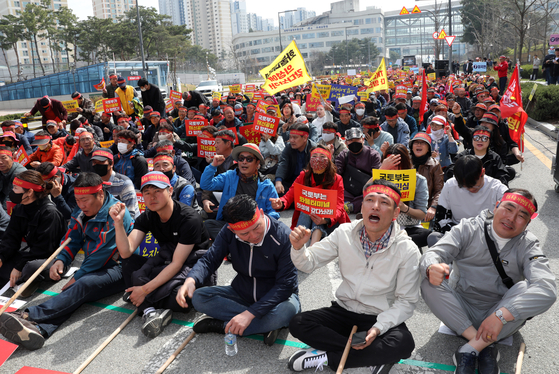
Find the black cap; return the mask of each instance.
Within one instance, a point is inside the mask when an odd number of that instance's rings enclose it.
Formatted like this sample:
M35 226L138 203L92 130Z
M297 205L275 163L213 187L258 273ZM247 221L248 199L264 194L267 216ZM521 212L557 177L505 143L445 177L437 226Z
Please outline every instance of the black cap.
M48 105L49 105L49 99L46 97L44 97L40 99L40 104L43 108L44 107Z

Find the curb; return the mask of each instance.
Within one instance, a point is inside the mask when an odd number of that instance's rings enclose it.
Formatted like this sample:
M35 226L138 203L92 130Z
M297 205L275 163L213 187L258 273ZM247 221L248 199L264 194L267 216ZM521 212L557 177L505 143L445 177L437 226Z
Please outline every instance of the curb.
M535 120L530 117L529 116L527 122L533 129L537 130L550 137L556 141L558 140L558 131L556 127L550 124L546 123L542 123Z

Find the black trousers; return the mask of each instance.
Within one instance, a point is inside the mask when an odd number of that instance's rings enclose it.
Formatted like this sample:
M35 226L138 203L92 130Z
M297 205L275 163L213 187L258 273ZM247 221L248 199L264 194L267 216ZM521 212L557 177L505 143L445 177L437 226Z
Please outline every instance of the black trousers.
M433 230L429 230L422 227L406 227L405 229L408 235L412 240L419 248L421 253L423 253L421 249L421 248L426 246L428 245L427 240L427 238L432 231Z
M355 313L348 311L333 301L332 306L297 314L290 322L289 327L291 334L303 342L316 349L327 351L328 359L328 364L333 370L337 369L350 333L354 324L358 326L357 331L368 331L376 322L376 316ZM403 322L376 338L367 348L360 350L351 349L345 366L347 368L361 367L395 363L402 359L410 357L415 345L412 335Z

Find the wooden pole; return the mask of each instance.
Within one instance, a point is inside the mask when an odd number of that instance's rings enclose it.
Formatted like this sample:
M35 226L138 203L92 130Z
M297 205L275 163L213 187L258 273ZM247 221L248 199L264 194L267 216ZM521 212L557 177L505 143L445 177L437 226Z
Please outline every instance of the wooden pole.
M357 331L358 326L354 325L351 332L348 340L345 347L341 360L337 369L336 374L341 374L343 371L351 346L351 338Z
M78 374L82 372L96 357L115 337L120 333L133 318L137 315L138 309L136 309L102 344L102 345L97 348L88 358L73 374Z
M522 342L520 346L520 348L516 364L515 374L521 374L522 366L525 352L526 346L524 342Z
M63 242L55 252L40 266L37 270L18 290L0 310L0 316L20 295L35 279L42 272L46 266L51 263L54 259L63 249L71 240L71 238L69 238Z
M193 330L191 333L181 345L169 358L156 372L155 374L162 374L165 370L174 360L184 348L192 339L195 335L196 334Z

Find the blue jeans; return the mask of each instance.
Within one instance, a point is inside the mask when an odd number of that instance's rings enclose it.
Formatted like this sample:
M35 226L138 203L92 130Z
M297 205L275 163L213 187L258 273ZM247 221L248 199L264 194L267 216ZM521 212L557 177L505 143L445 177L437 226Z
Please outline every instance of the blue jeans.
M239 296L235 290L230 286L215 286L199 288L195 291L192 300L193 307L199 312L204 313L213 318L224 321L224 327L235 316L247 310L252 303L247 302ZM276 306L261 318L254 318L248 327L244 331L243 336L268 332L288 326L290 321L294 315L300 312L301 308L298 295L292 294L289 298Z
M301 212L297 222L297 226L301 226L300 225L309 229L313 232L318 229L319 230L323 233L323 238L327 236L335 230L333 229L338 228L339 224L333 225L330 229L326 224L322 225L316 225L308 214Z
M81 306L85 303L99 300L119 292L123 292L125 288L121 267L117 265L109 268L86 274L58 295L41 304L27 308L29 315L29 319L37 323L44 337L47 338Z

